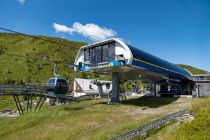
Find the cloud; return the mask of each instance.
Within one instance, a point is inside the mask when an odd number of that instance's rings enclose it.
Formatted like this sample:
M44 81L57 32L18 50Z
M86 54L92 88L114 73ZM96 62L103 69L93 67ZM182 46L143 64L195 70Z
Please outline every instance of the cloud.
M65 33L73 34L74 33L80 34L94 41L99 41L115 36L117 33L111 29L107 29L106 27L101 27L93 23L88 23L84 25L83 25L80 23L79 22L75 22L72 26L73 27L68 27L68 26L55 23L53 24L53 28L54 28L56 32Z
M24 5L26 1L27 0L17 0L17 2L18 2L22 5Z
M63 32L66 33L64 32L71 33L72 31L72 29L64 25L60 25L60 24L55 23L54 22L53 27L56 31L57 32Z

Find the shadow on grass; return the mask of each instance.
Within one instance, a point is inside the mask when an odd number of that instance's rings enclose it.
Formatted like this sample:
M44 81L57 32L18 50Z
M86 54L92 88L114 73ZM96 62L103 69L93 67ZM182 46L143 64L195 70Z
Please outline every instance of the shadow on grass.
M108 101L99 101L101 102L94 103L94 105L103 104L104 105L108 105Z
M129 99L125 101L122 101L123 104L130 105L145 107L154 108L158 108L158 107L170 104L176 101L179 97L153 97L144 96L137 98L133 99Z
M64 110L69 111L75 111L84 109L84 107L64 107Z

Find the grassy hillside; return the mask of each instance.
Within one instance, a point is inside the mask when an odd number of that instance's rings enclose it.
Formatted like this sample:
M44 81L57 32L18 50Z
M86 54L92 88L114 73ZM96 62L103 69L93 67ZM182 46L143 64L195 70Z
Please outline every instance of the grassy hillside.
M49 62L49 60L67 61L74 62L75 57L77 52L78 51L70 47L66 47L30 37L5 33L0 33L0 58L1 62L0 69L0 83L5 82L3 83L14 82L45 82L49 77L53 75L53 63ZM58 64L59 74L68 78L69 79L73 79L77 74L65 64ZM78 48L78 49L86 43L69 41L63 39L48 37L41 37L55 42L64 44L71 45ZM36 60L27 58L19 57L6 54L7 53L14 54L16 55L27 56L39 59L43 59L43 61Z
M205 74L210 72L200 69L187 65L181 64L176 64L179 66L190 71L192 74Z
M195 119L190 122L191 121L183 122L185 123L176 122L169 125L168 125L160 130L155 134L148 138L147 140L160 140L158 139L167 140L210 140L210 98L205 98L203 99L199 98L196 102L194 101L190 108L190 111L195 115Z
M191 111L195 114L195 118L192 122L188 122L181 124L172 136L171 139L174 140L178 140L176 139L183 140L189 139L193 140L197 140L199 139L206 140L210 140L210 98L206 98L208 99L203 99L203 100L197 103L195 103L192 107Z

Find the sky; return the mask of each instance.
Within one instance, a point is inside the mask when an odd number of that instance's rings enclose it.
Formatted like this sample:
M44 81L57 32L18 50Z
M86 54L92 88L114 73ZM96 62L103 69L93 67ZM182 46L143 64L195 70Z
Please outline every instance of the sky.
M113 37L118 38L136 47L170 62L178 64L186 64L206 70L210 71L210 0L0 0L0 27L2 27L32 35L41 35L58 37L76 41L80 41L90 43Z

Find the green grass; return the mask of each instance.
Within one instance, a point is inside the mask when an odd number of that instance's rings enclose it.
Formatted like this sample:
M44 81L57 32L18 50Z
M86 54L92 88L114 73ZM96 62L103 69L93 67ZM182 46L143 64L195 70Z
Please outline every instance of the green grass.
M179 126L178 129L177 128L174 134L173 133L171 139L174 140L178 140L176 139L183 140L189 139L194 140L210 140L210 98L206 98L208 99L202 99L201 101L194 104L193 105L191 109L192 113L195 114L195 118L193 121L184 123Z
M157 130L155 134L150 135L146 140L169 140L169 138L174 132L178 127L178 123L174 122L172 123L171 123L162 127L158 130Z
M176 64L179 66L190 71L192 74L205 74L210 73L208 71L197 68L187 65L181 64Z
M33 37L29 37L18 35L4 33L0 33L0 58L1 62L0 69L0 83L23 82L46 82L53 74L53 68L54 64L48 61L50 60L54 61L55 60L64 62L68 61L72 63L74 62L75 57L78 50L82 46L86 43L69 41L63 39L41 36L44 38L56 42L68 45L72 45L74 47L78 48L78 49L74 49L70 47L67 47L32 38ZM74 72L74 70L68 68L67 64L58 64L59 74L71 80L76 76L79 78L80 74ZM8 55L8 53L11 54L19 55L23 56L27 56L39 59L43 59L43 61L36 60L27 58L23 58L15 56Z
M4 109L5 108L15 108L14 100L12 96L1 96L0 94L0 111Z
M158 139L165 140L210 140L210 98L201 99L201 97L199 100L193 101L193 103L190 107L190 112L195 115L195 119L190 122L186 122L182 123L178 122L171 123L171 124L164 127L157 131L157 133L147 138L147 140L160 140Z
M0 140L9 139L19 139L23 140L28 139L80 139L89 140L107 139L112 137L123 132L136 127L140 125L154 120L162 116L169 114L174 111L183 109L191 103L195 99L182 98L174 100L173 98L144 98L140 97L138 100L147 103L145 102L153 103L157 102L158 107L148 106L148 104L131 104L127 100L126 104L116 105L107 105L106 102L101 102L98 100L92 100L88 101L76 102L70 104L65 107L63 106L49 107L46 105L40 111L36 112L31 112L19 117L14 118L0 117Z

